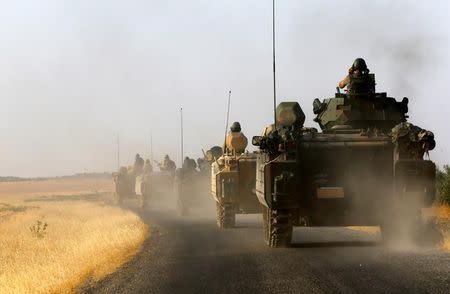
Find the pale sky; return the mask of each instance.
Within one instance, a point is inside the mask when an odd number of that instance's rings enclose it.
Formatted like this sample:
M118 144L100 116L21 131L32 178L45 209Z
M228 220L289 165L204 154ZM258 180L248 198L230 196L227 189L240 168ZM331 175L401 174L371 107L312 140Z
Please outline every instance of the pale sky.
M53 176L81 172L110 171L116 168L116 133L120 134L122 164L131 164L136 151L149 157L151 133L153 138L154 159L160 159L166 152L179 162L179 108L183 105L185 122L185 154L196 158L201 155L201 149L222 143L224 132L228 89L233 90L230 121L239 120L247 137L257 135L272 119L271 0L165 0L155 1L69 0L11 1L1 0L0 19L0 176ZM357 1L277 0L277 67L278 95L280 101L294 100L299 101L307 117L307 125L318 127L313 121L312 99L333 97L336 85L356 57L364 57L377 79L377 89L401 100L406 95L410 100L410 122L435 132L437 147L430 155L438 164L450 163L450 133L449 129L450 107L450 7L447 1Z

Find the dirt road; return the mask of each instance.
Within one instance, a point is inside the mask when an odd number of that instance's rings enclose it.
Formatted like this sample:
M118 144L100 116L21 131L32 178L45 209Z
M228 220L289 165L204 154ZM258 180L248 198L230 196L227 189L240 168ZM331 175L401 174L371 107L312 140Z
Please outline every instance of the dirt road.
M434 249L389 249L379 244L379 236L341 228L301 228L294 231L294 247L284 249L270 249L264 245L261 233L261 220L259 216L248 216L238 217L239 228L223 230L216 228L213 216L202 218L195 217L183 218L177 217L174 211L149 210L140 212L143 218L152 225L153 230L150 238L136 257L122 268L99 282L81 289L83 293L291 293L449 293L450 285L450 254Z

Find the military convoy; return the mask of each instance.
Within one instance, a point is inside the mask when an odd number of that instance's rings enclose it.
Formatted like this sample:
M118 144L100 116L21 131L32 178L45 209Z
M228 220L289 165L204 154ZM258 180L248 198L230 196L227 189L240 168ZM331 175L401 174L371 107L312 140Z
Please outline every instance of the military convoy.
M294 226L325 226L380 225L384 239L390 240L421 227L421 208L431 205L434 198L435 164L422 157L435 146L433 133L407 123L408 99L404 97L401 103L383 93L375 93L375 76L369 73L365 80L353 80L353 91L344 94L338 91L334 97L322 100L314 99L313 110L321 132L314 128L304 127L305 116L298 102L281 102L276 109L276 124L266 128L262 136L253 136L252 143L260 149L257 156L256 194L263 207L263 229L265 242L272 247L290 246Z
M376 93L375 88L375 76L369 72L363 59L357 59L344 80L339 83L340 88L347 86L347 92L342 94L338 88L334 97L313 101L314 120L320 128L304 127L305 116L299 102L281 102L275 110L275 122L264 129L263 134L252 138L252 144L259 147L259 151L251 153L246 151L247 140L241 131L239 123L234 123L226 137L224 147L214 147L205 154L205 159L199 162L201 172L197 172L194 166L184 166L176 172L175 183L180 214L186 215L199 198L210 180L211 193L217 207L217 225L221 228L235 227L237 213L260 213L262 209L264 240L271 247L281 247L291 245L293 226L341 226L376 225L381 227L383 239L389 241L404 235L420 237L422 224L421 209L431 205L434 199L436 166L433 162L424 158L435 146L434 134L408 122L408 100L405 96L400 102L384 93ZM137 190L127 181L128 177L119 172L115 177L118 203L128 194L141 195L141 202L144 206L152 190L149 186L149 178L137 178ZM206 175L210 164L210 179ZM223 154L217 149L224 149Z
M231 126L231 131L226 138L224 155L215 160L211 167L211 193L216 203L217 215L217 225L221 228L229 228L235 226L236 214L243 214L260 213L261 209L254 193L256 169L256 154L245 152L247 145L247 138L240 132L240 125L234 122L235 127Z

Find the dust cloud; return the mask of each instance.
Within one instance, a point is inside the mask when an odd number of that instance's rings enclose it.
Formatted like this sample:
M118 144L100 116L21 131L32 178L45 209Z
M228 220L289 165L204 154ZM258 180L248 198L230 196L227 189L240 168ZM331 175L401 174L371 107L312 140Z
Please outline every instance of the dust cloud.
M272 119L271 52L271 1L164 1L129 1L125 4L119 1L47 1L26 4L8 2L0 13L0 39L2 43L0 58L0 122L2 137L0 175L49 176L86 172L115 170L117 165L116 135L120 136L121 166L131 163L136 152L150 158L150 136L153 140L153 158L158 160L168 153L180 165L180 106L184 109L184 153L194 158L200 157L202 150L222 142L227 94L232 88L231 121L240 121L247 137L258 134ZM364 57L378 81L378 90L387 92L398 99L409 96L411 121L435 133L438 146L430 155L440 164L448 162L448 147L450 140L444 119L450 115L447 94L450 90L447 80L449 73L449 25L446 13L449 4L444 1L421 2L417 1L370 1L291 1L277 1L277 22L278 96L280 100L299 100L307 116L307 124L312 126L312 99L333 96L336 84L344 76L354 57Z

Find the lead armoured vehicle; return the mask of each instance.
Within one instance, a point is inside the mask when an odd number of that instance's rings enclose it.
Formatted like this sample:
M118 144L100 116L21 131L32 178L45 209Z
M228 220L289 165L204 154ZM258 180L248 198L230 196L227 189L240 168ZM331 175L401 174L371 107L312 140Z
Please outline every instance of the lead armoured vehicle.
M435 174L435 164L423 156L435 147L434 134L407 122L408 98L399 102L383 93L375 93L375 77L371 73L368 80L356 91L345 93L336 92L335 97L322 100L315 99L313 103L314 118L322 131L304 127L305 116L298 102L281 102L276 109L276 126L267 127L262 136L253 136L252 143L260 148L257 158L256 194L263 207L264 232L265 242L272 247L290 246L293 226L325 226L380 225L383 239L391 240L401 235L411 233L421 226L421 208L430 206L434 198Z
M240 131L238 132L230 132L227 137L224 150L224 154L213 163L211 167L211 192L213 197L216 202L217 216L217 225L221 228L230 228L235 226L235 220L236 214L247 214L260 213L261 209L254 191L256 170L256 154L245 152L247 144L247 140Z

